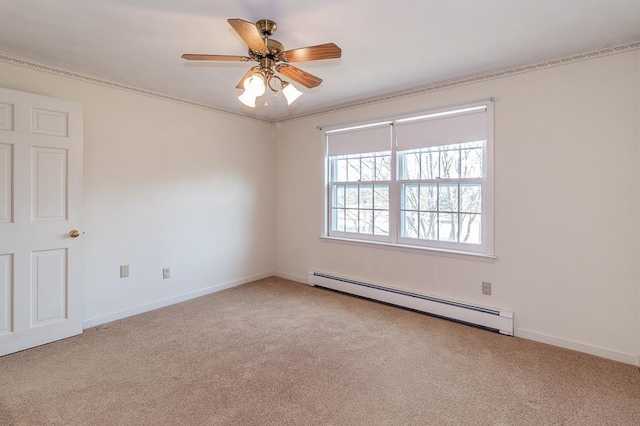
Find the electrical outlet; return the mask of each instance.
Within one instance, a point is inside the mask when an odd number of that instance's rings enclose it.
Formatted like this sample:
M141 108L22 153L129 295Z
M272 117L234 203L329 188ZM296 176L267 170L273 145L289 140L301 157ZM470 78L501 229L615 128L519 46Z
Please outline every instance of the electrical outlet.
M170 277L170 268L164 268L162 269L163 279L169 279Z
M120 268L120 278L124 278L129 277L129 265L121 265Z
M487 295L491 295L491 282L482 282L482 294Z

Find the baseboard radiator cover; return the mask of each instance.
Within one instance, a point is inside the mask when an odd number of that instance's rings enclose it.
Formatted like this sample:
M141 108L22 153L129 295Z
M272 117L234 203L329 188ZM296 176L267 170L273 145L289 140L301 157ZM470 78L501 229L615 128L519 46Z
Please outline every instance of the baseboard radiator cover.
M308 275L308 283L311 285L330 289L397 306L464 323L493 330L505 335L513 336L513 312L458 302L386 287L364 282L319 272L311 271Z

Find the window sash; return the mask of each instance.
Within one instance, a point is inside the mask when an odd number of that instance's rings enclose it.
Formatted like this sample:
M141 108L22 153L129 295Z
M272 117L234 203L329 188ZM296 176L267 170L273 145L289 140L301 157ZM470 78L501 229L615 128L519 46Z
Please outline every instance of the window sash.
M349 238L387 242L391 241L390 220L390 203L388 199L390 192L390 181L372 181L370 182L336 182L330 184L329 219L328 235ZM385 187L387 192L386 209L383 201L377 200L377 196L382 193L381 197L384 197ZM369 191L369 196L363 196L364 191ZM370 202L366 201L370 196ZM384 225L386 222L386 230Z
M341 182L388 181L391 179L391 151L382 151L378 152L369 152L358 155L343 155L331 157L329 163L329 181L334 183ZM388 169L385 168L388 164Z
M483 203L486 198L483 194L483 181L467 179L463 181L451 180L409 180L399 181L401 200L400 207L400 232L398 236L398 241L405 244L427 246L437 246L451 249L455 247L463 248L467 251L483 251L485 247ZM455 201L449 209L442 201L442 187L455 188ZM475 188L480 196L479 205L474 209L467 208L474 204L465 199L465 188ZM455 238L453 242L445 237L442 232L446 228L441 224L448 219L454 222L449 227L450 232L455 230ZM429 195L423 195L423 189L433 189ZM479 241L467 241L475 233ZM409 189L415 199L411 202L407 194ZM465 230L467 242L461 236ZM480 222L473 226L479 217ZM423 229L428 223L428 230ZM472 197L473 193L466 196Z

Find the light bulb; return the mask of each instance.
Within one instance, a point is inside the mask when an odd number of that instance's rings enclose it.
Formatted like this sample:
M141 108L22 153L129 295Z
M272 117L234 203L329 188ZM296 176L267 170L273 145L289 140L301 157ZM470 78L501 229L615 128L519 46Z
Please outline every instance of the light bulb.
M244 80L244 87L246 91L252 93L256 97L262 96L265 92L265 82L263 78L260 74L254 74Z
M255 106L256 96L248 90L245 90L238 98L243 104L249 107L254 108L255 108Z
M303 93L298 90L291 84L287 82L284 82L282 92L287 100L288 104L289 105L294 102L297 98L301 96Z

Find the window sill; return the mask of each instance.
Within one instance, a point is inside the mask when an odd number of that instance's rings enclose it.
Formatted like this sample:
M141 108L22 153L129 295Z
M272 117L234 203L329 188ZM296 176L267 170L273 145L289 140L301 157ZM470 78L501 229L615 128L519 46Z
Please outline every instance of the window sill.
M353 239L324 236L319 236L320 240L324 242L343 244L381 249L419 254L439 256L449 258L482 262L487 263L492 263L498 258L494 255L489 255L480 253L459 251L425 247L400 244L395 244L382 242L368 241Z

